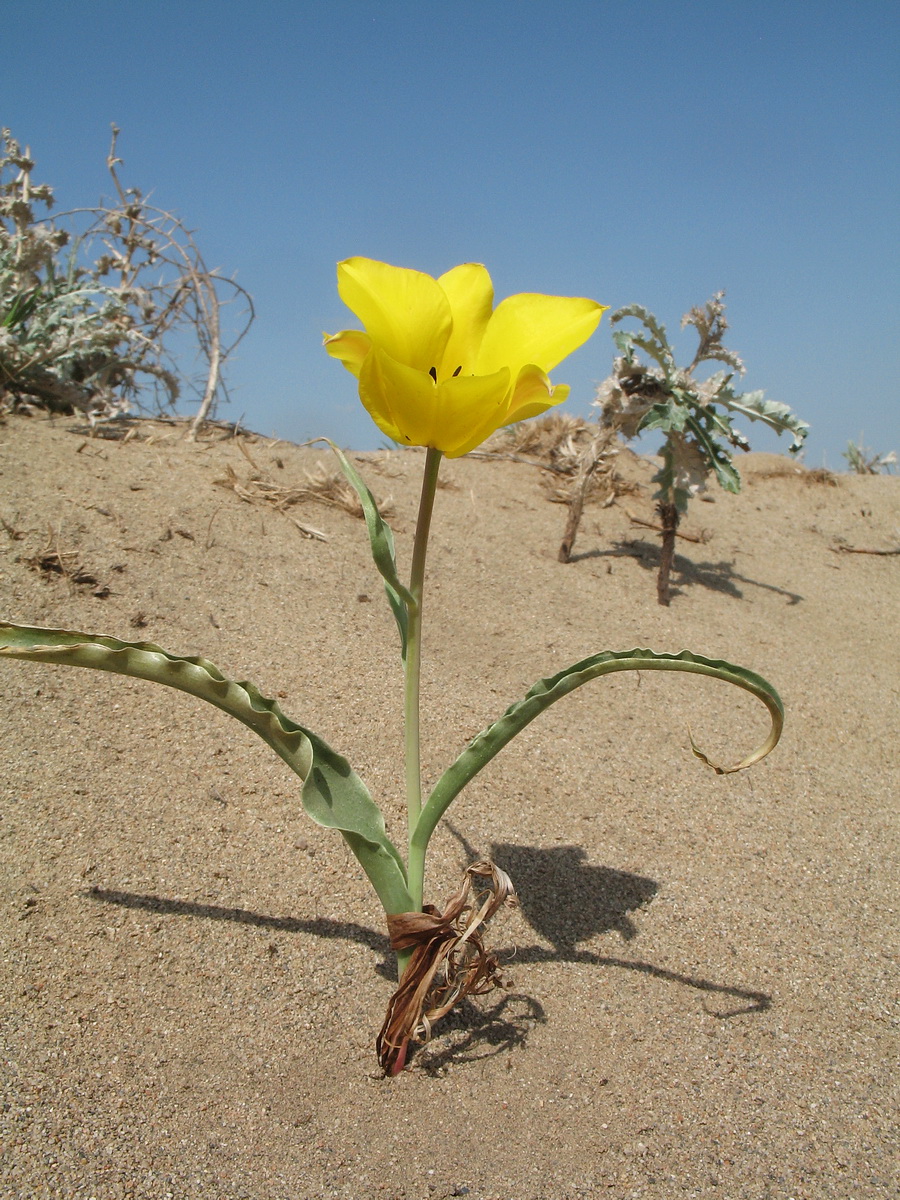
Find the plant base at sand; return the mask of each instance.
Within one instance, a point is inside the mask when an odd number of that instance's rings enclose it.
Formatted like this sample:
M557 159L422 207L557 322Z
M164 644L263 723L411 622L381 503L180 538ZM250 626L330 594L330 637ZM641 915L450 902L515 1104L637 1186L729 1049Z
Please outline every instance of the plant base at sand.
M432 1024L464 997L486 991L497 982L497 960L483 948L482 927L513 894L510 878L489 862L476 862L442 911L424 902L427 851L433 832L453 801L502 748L553 703L595 678L622 671L673 671L707 675L747 690L766 705L772 726L764 744L733 768L716 766L694 745L695 754L719 773L751 766L775 746L782 730L783 708L776 692L762 677L723 661L647 650L600 651L540 681L468 744L426 795L423 791L420 744L420 682L426 554L442 456L467 454L500 426L543 412L566 398L566 385L551 385L547 372L586 340L598 325L603 307L588 299L520 294L493 306L493 287L485 267L466 263L438 278L356 257L338 265L339 291L367 327L326 337L326 348L357 377L361 399L387 436L427 448L408 581L400 580L391 529L358 471L337 447L332 446L345 479L358 498L366 524L372 557L397 626L403 683L404 744L403 769L407 819L405 855L388 835L382 811L348 761L247 683L230 681L206 658L176 656L151 643L128 643L100 635L0 623L0 657L93 668L141 678L187 692L223 710L255 731L299 777L301 803L314 822L339 831L366 873L382 905L397 958L399 983L377 1042L380 1062L393 1075L408 1063L412 1044L429 1036Z

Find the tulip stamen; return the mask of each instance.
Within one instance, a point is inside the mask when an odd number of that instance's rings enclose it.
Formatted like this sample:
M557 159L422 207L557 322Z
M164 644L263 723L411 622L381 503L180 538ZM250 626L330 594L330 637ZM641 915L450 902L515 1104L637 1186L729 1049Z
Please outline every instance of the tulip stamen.
M462 369L462 365L459 365L454 371L452 377L456 377L460 374Z
M435 383L437 383L437 374L436 367L432 366L428 373Z

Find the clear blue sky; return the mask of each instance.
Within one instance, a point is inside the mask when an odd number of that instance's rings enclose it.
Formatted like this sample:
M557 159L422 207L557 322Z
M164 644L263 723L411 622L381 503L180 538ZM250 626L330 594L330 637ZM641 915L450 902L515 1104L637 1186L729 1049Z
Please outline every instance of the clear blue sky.
M197 230L207 261L239 279L255 298L259 318L230 369L233 405L219 414L295 441L322 432L353 448L373 448L383 440L357 403L353 379L321 350L321 333L356 324L335 295L335 261L358 253L437 274L461 261L483 261L492 273L498 298L521 290L589 296L614 307L638 301L652 309L674 335L683 311L726 288L732 345L749 365L744 383L788 404L813 426L806 462L843 469L840 451L861 433L877 451L900 450L898 260L900 5L887 0L692 3L589 0L368 0L205 2L32 0L4 7L2 123L33 150L39 179L55 186L59 209L93 203L109 191L104 165L111 121L120 125L124 182L139 186ZM573 387L568 409L587 416L595 384L609 372L613 347L605 320L597 335L553 375ZM758 427L746 428L756 449L787 447Z

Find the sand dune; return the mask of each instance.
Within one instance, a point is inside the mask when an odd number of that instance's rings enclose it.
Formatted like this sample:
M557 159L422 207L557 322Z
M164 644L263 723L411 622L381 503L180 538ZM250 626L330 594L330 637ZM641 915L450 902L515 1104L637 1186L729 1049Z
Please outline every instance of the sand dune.
M536 466L468 458L447 463L436 507L426 612L424 772L433 780L469 739L539 678L595 651L640 645L727 658L769 677L787 705L786 736L768 760L748 773L718 778L691 756L687 732L719 757L740 757L765 733L766 713L753 699L701 678L622 675L598 681L548 711L511 744L461 797L432 843L427 896L439 904L457 885L470 856L492 854L513 874L522 905L491 928L513 985L453 1014L398 1079L381 1078L372 1047L393 985L381 908L342 842L303 815L294 776L249 730L191 698L130 679L15 662L0 664L5 721L0 806L3 1197L297 1200L307 1197L559 1200L585 1196L864 1200L897 1195L896 974L900 556L859 552L900 546L900 479L842 475L833 487L774 455L746 457L743 493L695 503L683 527L707 540L680 542L672 607L656 605L653 535L648 463L623 454L622 471L636 488L611 508L589 507L571 565L556 562L565 510L548 502ZM360 521L334 505L307 502L282 512L216 481L249 481L254 469L235 439L217 435L191 447L162 424L117 443L72 433L72 420L11 417L0 428L0 612L11 621L101 632L207 656L232 677L249 679L350 759L402 837L400 682L395 632ZM423 453L413 450L360 456L370 487L391 503L400 559L408 563ZM245 447L271 487L297 487L327 455L251 438ZM305 538L291 517L328 537Z

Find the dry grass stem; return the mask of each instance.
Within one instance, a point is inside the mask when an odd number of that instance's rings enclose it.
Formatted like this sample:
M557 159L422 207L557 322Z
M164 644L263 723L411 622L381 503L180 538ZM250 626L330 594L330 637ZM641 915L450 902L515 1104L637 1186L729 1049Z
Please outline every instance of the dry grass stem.
M363 510L355 491L339 472L328 472L321 464L306 473L303 481L295 485L287 485L276 482L262 470L255 461L243 439L237 439L237 443L252 469L251 473L243 480L229 464L224 478L213 480L216 485L230 489L246 502L268 504L291 520L305 536L324 541L328 539L326 534L300 522L287 511L291 506L312 502L338 508L357 518L363 519ZM380 510L384 516L392 515L393 505L390 499L377 501Z
M829 546L829 548L832 552L839 553L851 553L884 556L891 556L900 555L900 547L888 549L864 548L841 544Z
M710 539L710 535L708 531L702 531L698 534L690 534L676 529L675 537L698 544L706 544ZM626 510L627 515L633 524L639 526L647 528L659 533L664 532L661 526L650 521L634 516L630 511Z

